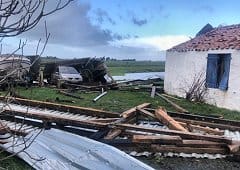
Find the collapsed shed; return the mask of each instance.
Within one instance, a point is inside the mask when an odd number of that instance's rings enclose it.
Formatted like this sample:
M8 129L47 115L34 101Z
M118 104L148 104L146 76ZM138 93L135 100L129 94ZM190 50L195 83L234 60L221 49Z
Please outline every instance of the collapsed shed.
M45 64L44 73L43 71L44 76L49 82L53 82L54 80L53 76L58 70L59 66L63 66L72 67L76 69L81 75L83 79L83 82L88 83L96 83L100 82L103 84L105 84L112 81L112 80L108 74L107 69L107 67L105 63L102 59L94 58L80 58L82 59L62 60L54 62L50 62Z
M1 55L0 56L0 74L1 84L3 84L10 80L10 79L16 82L25 83L29 83L33 80L35 80L38 78L40 66L40 57L36 55L29 56L25 56L16 54L3 54Z

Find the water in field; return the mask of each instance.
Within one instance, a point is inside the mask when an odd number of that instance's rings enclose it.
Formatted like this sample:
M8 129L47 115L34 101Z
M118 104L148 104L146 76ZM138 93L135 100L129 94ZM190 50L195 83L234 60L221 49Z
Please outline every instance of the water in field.
M164 79L164 76L165 72L144 72L140 73L127 73L122 76L113 76L114 80L119 81L124 81L139 80L143 80L154 79L159 78Z

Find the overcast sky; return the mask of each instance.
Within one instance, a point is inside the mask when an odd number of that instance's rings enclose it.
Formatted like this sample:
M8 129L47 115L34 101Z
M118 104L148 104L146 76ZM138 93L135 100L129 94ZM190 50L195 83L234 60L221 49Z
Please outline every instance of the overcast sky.
M55 13L43 19L47 24L48 30L51 34L50 39L43 55L44 56L55 56L61 58L102 57L108 57L121 59L134 58L138 60L163 60L165 57L165 50L170 48L175 45L188 40L192 37L205 25L209 23L215 27L221 25L240 24L240 16L239 14L240 4L239 0L174 0L76 0L62 10ZM28 41L25 51L25 55L30 55L35 53L37 42L40 38L44 38L44 25L41 21L34 29L18 37L4 39L3 48L3 53L9 53L16 47L20 38ZM50 9L55 4L51 3L49 6Z

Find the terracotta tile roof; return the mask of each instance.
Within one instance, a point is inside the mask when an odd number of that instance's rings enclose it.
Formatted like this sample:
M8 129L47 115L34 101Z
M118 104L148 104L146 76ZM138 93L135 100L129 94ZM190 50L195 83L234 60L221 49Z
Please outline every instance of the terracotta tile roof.
M176 51L180 52L191 51L206 51L210 50L229 49L235 49L240 50L240 24L236 25L234 25L221 27L215 28L213 30L206 33L202 35L196 37L188 41L173 47L166 51Z

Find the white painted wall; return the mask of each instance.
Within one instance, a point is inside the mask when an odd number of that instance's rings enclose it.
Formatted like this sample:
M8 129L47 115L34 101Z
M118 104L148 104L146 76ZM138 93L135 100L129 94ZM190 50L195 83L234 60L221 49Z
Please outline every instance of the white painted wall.
M184 91L183 89L190 85L193 80L195 74L200 74L202 71L204 76L206 76L207 61L207 57L209 53L231 53L232 60L230 65L229 86L227 91L223 91L218 89L209 88L208 92L208 96L206 98L207 103L215 105L219 107L227 108L232 110L236 110L240 111L240 50L211 50L209 51L204 51L198 52L194 51L182 52L167 52L166 57L165 73L164 88L165 92L170 94L175 95L182 97L185 97Z

